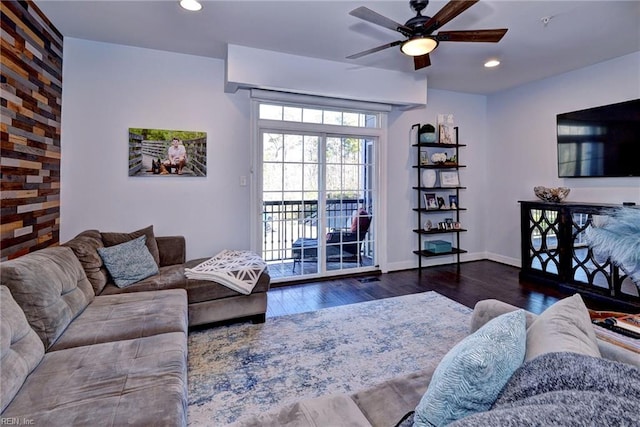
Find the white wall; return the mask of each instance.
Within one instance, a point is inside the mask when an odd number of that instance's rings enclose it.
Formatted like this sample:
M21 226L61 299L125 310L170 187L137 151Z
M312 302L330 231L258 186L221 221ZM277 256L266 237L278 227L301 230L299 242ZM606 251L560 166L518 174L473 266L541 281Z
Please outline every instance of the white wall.
M482 212L485 176L486 132L486 97L484 96L437 90L428 90L427 99L427 107L404 112L394 109L389 116L389 139L387 171L388 198L387 213L389 270L413 268L417 266L417 257L411 252L417 249L417 235L411 231L417 227L417 214L411 209L417 206L417 192L411 188L417 184L416 171L411 167L417 163L417 153L410 138L410 129L413 124L435 123L438 113L452 113L459 128L459 142L468 146L460 149L460 163L468 166L460 170L460 183L468 189L460 191L460 206L468 210L461 213L461 222L468 232L461 233L461 247L469 251L460 259L465 260L484 258L484 220ZM423 265L452 262L454 257L423 258ZM432 220L440 215L449 218L453 215L434 214ZM439 238L447 239L449 235L444 235ZM423 216L423 222L428 217Z
M489 97L488 102L487 151L489 155L486 165L488 181L486 192L485 218L484 225L487 229L486 248L489 258L520 266L520 239L519 200L534 200L533 187L537 185L570 187L571 192L567 200L575 202L611 203L620 204L624 201L630 201L640 204L640 178L557 178L556 128L556 114L624 101L640 97L640 52L629 55L506 91Z
M210 255L223 248L238 249L247 247L249 240L248 221L249 187L239 187L239 175L249 175L249 102L247 93L224 94L224 62L220 60L87 41L66 37L64 42L61 186L61 242L67 241L81 231L91 228L107 231L131 231L153 223L157 235L184 235L187 240L187 256L191 258ZM128 177L128 127L207 131L208 170L206 178L177 177Z

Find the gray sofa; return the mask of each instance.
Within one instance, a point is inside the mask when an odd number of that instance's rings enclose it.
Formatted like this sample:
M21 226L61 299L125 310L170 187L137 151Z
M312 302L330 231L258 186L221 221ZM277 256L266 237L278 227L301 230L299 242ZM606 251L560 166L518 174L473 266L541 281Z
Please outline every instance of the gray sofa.
M1 377L0 398L2 423L19 425L76 426L98 425L103 426L185 426L187 418L187 296L184 289L95 296L94 290L74 252L69 247L50 247L0 264L0 373Z
M97 230L87 230L62 245L71 248L81 263L96 295L113 295L136 292L169 289L185 289L188 297L189 326L197 326L216 322L249 317L255 322L264 322L267 308L267 292L270 286L270 277L266 270L259 276L257 284L249 295L244 295L212 281L187 279L184 274L184 269L195 267L208 258L186 261L186 242L183 236L155 237L152 225L143 229L130 233L101 232ZM98 248L119 244L142 235L146 235L146 245L159 267L159 273L155 275L123 288L119 288L111 281L108 273L98 252Z
M494 409L464 418L451 424L456 426L545 425L638 425L631 421L597 423L580 419L578 413L585 417L594 417L594 409L599 414L606 413L606 406L615 407L612 402L606 401L605 408L595 409L593 396L597 397L595 404L617 394L628 395L621 412L626 412L626 416L639 422L640 404L640 360L639 354L596 338L590 323L580 325L583 332L577 331L575 335L589 334L588 342L572 341L572 337L561 336L567 333L566 328L554 335L551 327L536 331L530 326L539 317L527 312L527 350L531 359L530 364L557 356L586 358L593 362L596 358L578 353L599 352L602 359L616 361L613 365L632 371L632 376L625 372L621 376L630 378L631 385L613 385L614 381L602 381L600 393L589 390L583 407L576 403L584 397L575 393L567 399L572 404L563 406L554 402L544 401L542 408L554 410L550 415L535 405L537 396L530 397L524 406L518 407L515 402L510 402L512 413L504 409ZM357 427L413 425L412 415L404 421L400 422L415 410L428 387L436 368L395 378L368 389L349 394L332 395L309 399L239 420L233 427L263 427L344 426ZM474 309L470 331L474 332L490 320L502 314L514 311L518 308L496 300L485 300L479 302ZM536 379L535 384L549 377L554 384L564 382L562 369L542 371L543 378ZM574 313L569 312L564 318L571 324ZM577 377L583 377L582 369L578 368ZM561 362L561 366L568 364Z

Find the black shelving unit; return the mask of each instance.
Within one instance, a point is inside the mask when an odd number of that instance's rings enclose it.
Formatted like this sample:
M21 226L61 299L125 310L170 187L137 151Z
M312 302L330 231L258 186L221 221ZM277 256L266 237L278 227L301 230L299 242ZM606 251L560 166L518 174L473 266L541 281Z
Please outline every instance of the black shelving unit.
M417 207L413 209L417 215L418 227L413 230L417 237L418 250L413 251L419 258L419 270L423 269L423 258L455 255L458 271L460 267L460 254L468 252L460 247L460 233L468 231L463 228L432 229L427 231L422 224L430 217L435 217L439 214L450 212L454 214L455 222L460 224L460 212L467 209L460 207L460 191L467 188L459 185L454 187L444 186L425 187L422 182L422 172L426 169L432 169L437 171L448 170L458 170L467 166L459 164L460 156L460 148L466 146L462 144L444 144L436 142L430 143L423 143L418 140L412 146L416 148L417 158L417 164L412 167L417 170L417 185L413 187L417 195ZM423 197L428 193L450 195L455 194L457 202L456 208L447 207L438 209L426 207ZM454 235L451 251L437 253L422 248L428 238L440 235ZM434 152L440 149L452 151L455 155L456 163L434 164L421 164L421 152L427 151L427 158L431 157L429 152ZM459 142L459 128L455 127L456 142ZM414 124L412 128L420 129L420 124ZM416 138L419 138L419 132L416 132Z

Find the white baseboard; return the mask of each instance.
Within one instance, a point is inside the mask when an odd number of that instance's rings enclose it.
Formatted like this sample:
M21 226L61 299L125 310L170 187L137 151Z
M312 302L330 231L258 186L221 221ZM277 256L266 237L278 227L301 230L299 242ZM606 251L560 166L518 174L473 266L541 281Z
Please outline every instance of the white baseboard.
M502 255L491 253L487 253L487 255L486 259L509 265L516 267L521 268L521 260L518 258L507 257Z
M489 260L509 265L520 268L521 264L519 259L504 256L497 254L484 252L462 253L460 258L461 262L467 262L483 260ZM387 273L393 271L408 270L418 268L418 262L417 257L413 260L406 260L387 264L384 266L380 266L382 273ZM454 256L441 256L443 257L423 258L422 264L427 267L454 263L456 259Z

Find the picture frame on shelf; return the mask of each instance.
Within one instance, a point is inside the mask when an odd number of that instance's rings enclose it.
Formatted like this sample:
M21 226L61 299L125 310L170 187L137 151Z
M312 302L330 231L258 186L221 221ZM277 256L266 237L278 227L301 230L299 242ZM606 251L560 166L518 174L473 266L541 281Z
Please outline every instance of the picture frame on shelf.
M449 205L450 209L457 209L458 207L458 199L457 195L449 195Z
M438 206L435 193L426 193L422 196L424 196L424 200L425 208L428 209L438 209Z
M455 130L453 126L445 124L439 124L439 143L444 144L456 144L455 137Z
M440 171L440 187L449 187L454 188L460 186L459 179L459 175L457 170L452 171Z
M429 163L429 155L427 151L425 150L421 150L423 151L420 151L419 163L421 166L430 164Z
M446 206L444 198L439 196L438 198L437 196L437 201L438 209L446 209Z

